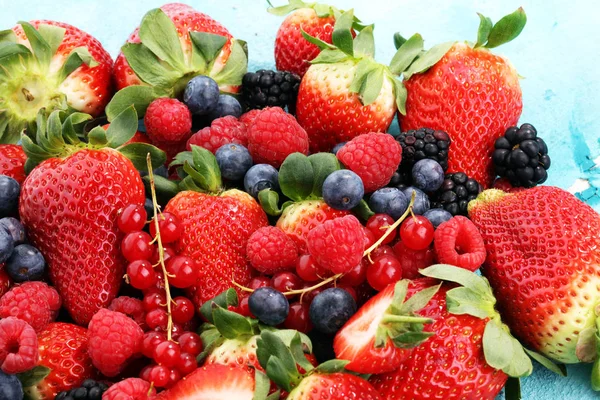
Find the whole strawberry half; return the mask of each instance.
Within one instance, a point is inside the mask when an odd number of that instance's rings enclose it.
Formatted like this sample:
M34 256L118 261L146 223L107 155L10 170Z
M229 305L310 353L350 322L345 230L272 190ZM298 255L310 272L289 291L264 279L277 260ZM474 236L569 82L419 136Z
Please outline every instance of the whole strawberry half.
M532 348L560 362L567 363L590 362L596 359L595 333L597 328L597 301L600 267L600 216L590 207L569 193L559 188L542 186L509 194L495 189L486 190L469 206L469 215L483 236L488 256L482 270L489 280L499 301L499 308L504 318L515 334Z
M0 76L0 124L0 143L16 143L25 127L31 135L35 135L35 123L38 110L46 108L48 112L56 109L86 112L96 117L102 113L112 94L112 59L109 54L95 38L73 26L55 21L37 20L30 23L22 22L0 38L3 72Z
M249 194L235 189L223 191L220 172L214 156L209 150L196 146L192 146L192 151L178 154L173 165L183 165L183 172L191 173L181 181L180 187L184 190L171 199L164 211L174 214L180 222L183 234L176 244L180 253L197 261L198 275L196 284L190 291L193 300L197 307L236 284L246 285L252 277L252 269L246 257L246 246L248 239L253 232L268 224L266 215L260 206ZM205 190L204 194L194 190Z
M526 22L525 12L521 8L493 25L489 18L483 17L477 41L474 45L462 42L444 44L452 47L434 47L430 55L442 56L441 59L420 57L404 73L404 83L407 93L406 112L398 117L403 131L426 127L447 132L451 138L453 145L449 155L449 172L463 172L487 187L491 186L494 176L491 157L494 141L504 133L508 127L516 125L522 110L522 95L517 71L506 58L494 54L489 50L513 39L520 33ZM422 68L424 64L432 68ZM431 62L422 63L418 60Z
M10 144L0 145L0 175L5 175L11 177L21 184L22 184L25 179L25 173L24 166L27 158L21 146Z
M89 132L89 143L85 144L79 141L77 134L83 135L83 123L90 119L89 115L76 113L62 119L59 111L53 112L46 122L41 111L35 142L26 135L22 136L24 150L28 156L26 168L32 169L21 190L19 208L22 221L32 242L43 254L48 264L50 277L63 300L63 304L77 324L87 324L96 311L108 306L117 293L122 279L125 263L119 248L121 236L116 219L119 210L129 204L144 204L144 189L138 169L144 169L146 153L154 154L154 166L164 163L165 155L157 149L142 143L123 145L135 134L137 127L137 114L132 106L127 108L114 120L106 131L100 126ZM125 155L131 156L136 162L135 166Z

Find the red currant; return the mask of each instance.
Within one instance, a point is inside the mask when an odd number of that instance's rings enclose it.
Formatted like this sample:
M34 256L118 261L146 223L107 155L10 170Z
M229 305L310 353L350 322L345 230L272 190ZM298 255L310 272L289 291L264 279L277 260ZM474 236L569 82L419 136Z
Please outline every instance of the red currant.
M127 274L129 281L130 285L135 288L142 290L147 289L155 285L157 281L157 277L151 263L145 260L136 260L129 264L127 268Z
M138 260L149 260L154 252L154 245L150 243L152 240L148 233L141 231L136 231L127 234L123 239L121 245L121 251L124 257L130 262Z
M172 247L167 246L163 246L163 259L166 266L166 264L170 258L178 254L177 253ZM160 257L158 249L158 247L156 247L154 252L151 258L151 261L154 265L159 263L160 261L159 257Z
M380 291L382 290L390 284L399 281L402 277L402 268L400 262L392 255L387 254L375 259L373 264L369 265L367 269L367 281L375 290Z
M386 214L375 214L368 219L366 226L373 234L376 242L378 240L383 236L387 230L389 226L393 225L395 221L392 217ZM383 240L382 244L387 244L394 240L397 234L396 230L394 230Z
M194 371L197 367L196 356L188 353L181 353L180 359L177 365L177 368L182 375L184 376Z
M153 386L160 388L164 388L168 384L170 371L166 366L158 365L154 365L152 369L149 374L149 381L155 385Z
M301 296L301 300L303 304L305 303L309 305L316 296L324 290L330 287L332 287L330 283L326 285L322 286L310 291L306 292ZM308 283L303 286L303 290L314 285L312 284L308 284Z
M365 250L371 247L377 240L375 236L367 227L363 226L364 240L364 248Z
M147 213L143 205L131 204L122 209L119 214L117 220L117 224L119 229L124 233L128 233L136 231L140 231L143 229L147 219Z
M142 352L145 356L149 358L153 358L154 350L156 346L166 340L166 336L161 332L151 331L144 334L144 336L142 348Z
M163 365L167 367L174 367L179 361L180 355L181 353L179 344L171 341L164 341L156 346L154 350L153 358L158 364Z
M391 255L395 256L395 254L390 246L384 245L382 245L375 249L371 254L370 260L374 260L384 255Z
M286 292L299 289L301 288L303 283L301 279L295 274L291 272L279 272L273 276L271 282L271 286L275 289L283 293ZM286 298L292 298L296 295L287 295Z
M174 340L178 340L182 333L186 331L181 324L174 322L172 326L171 333L173 341ZM167 328L166 326L162 328L166 333Z
M166 268L169 275L169 283L178 288L186 288L192 285L196 282L197 274L196 264L194 260L188 257L178 255L171 258L166 265Z
M360 263L342 276L339 281L341 285L342 284L348 286L358 286L366 280L366 275L367 269L369 262L366 256Z
M252 313L250 312L249 307L248 300L249 302L249 296L244 296L246 297L241 298L239 302L238 309L237 311L240 315L248 317L254 317Z
M298 302L290 304L288 317L286 319L283 324L285 328L299 331L303 333L307 333L311 331L313 327L312 323L309 317L309 303L301 303Z
M431 246L423 250L413 250L409 248L400 240L393 248L396 255L402 266L402 276L406 279L415 279L422 276L419 272L419 270L430 266L435 263L435 251Z
M251 279L248 285L248 288L255 290L259 288L264 287L270 286L271 282L271 278L264 276L258 276Z
M173 387L182 377L182 375L177 368L171 368L169 375L169 379L167 384L165 386L166 389Z
M0 264L0 297L7 293L12 285L12 281L8 275L2 268L2 264Z
M357 293L355 289L353 287L345 285L338 285L337 287L346 291L352 296L356 303L358 300Z
M202 342L200 338L196 333L190 332L184 332L179 338L179 342L182 353L186 353L190 354L195 357L202 352L203 347Z
M181 227L178 220L176 216L170 213L165 212L159 215L158 218L159 231L161 236L162 243L170 243L174 242L180 238L181 232ZM152 237L156 237L156 225L154 220L150 222L150 233Z
M157 290L156 291L150 292L145 295L143 299L144 311L148 312L152 311L156 309L162 309L166 308L166 294Z
M150 375L153 368L153 365L147 365L141 370L139 375L141 379L145 380L149 382L150 380Z
M145 318L146 323L151 330L158 327L166 327L168 323L168 315L166 311L162 309L155 309L148 312Z
M432 243L435 229L429 220L422 216L414 216L403 222L400 228L400 236L403 243L409 248L415 250L422 250L427 248Z
M303 280L307 282L314 282L319 280L332 273L322 268L317 264L312 256L307 254L301 256L297 258L296 263L296 274Z
M194 316L195 311L193 303L185 297L180 296L173 299L175 303L172 307L172 317L175 322L182 324L189 322Z

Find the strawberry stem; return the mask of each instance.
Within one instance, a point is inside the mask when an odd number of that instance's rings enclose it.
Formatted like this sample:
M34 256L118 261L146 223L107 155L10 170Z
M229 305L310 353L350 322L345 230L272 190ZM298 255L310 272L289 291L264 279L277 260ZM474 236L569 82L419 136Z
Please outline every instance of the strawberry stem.
M381 321L383 323L393 322L410 323L421 323L425 324L434 322L434 320L428 318L412 316L404 315L394 315L388 314L383 317Z

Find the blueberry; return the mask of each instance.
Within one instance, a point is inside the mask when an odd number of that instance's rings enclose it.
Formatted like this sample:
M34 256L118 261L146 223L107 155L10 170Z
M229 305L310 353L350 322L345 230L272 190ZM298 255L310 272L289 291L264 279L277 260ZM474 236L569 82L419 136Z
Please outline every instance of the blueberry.
M217 106L213 111L208 114L209 118L212 120L226 116L231 115L238 118L242 115L242 108L240 104L237 99L232 96L226 95L219 95L219 98Z
M168 179L168 170L166 166L162 165L152 171L155 176L160 176ZM142 177L146 176L149 174L145 171L141 171L141 169L139 172Z
M253 160L247 148L241 145L231 143L233 144L225 144L218 149L215 154L217 162L221 171L221 174L224 179L231 181L238 181L244 178L245 174L253 166Z
M12 178L4 175L0 175L0 218L17 214L18 202L20 191L20 186L18 182Z
M138 128L137 130L143 133L146 133L147 131L145 125L144 120L143 118L138 120Z
M17 245L25 243L26 237L25 229L23 225L15 218L11 217L8 217L0 219L0 227L4 227L8 232L12 236L14 244Z
M453 217L451 213L441 208L436 208L432 209L429 209L422 215L429 220L436 229L440 224L449 220Z
M11 234L2 226L0 226L0 264L6 262L10 257L13 252L14 248L14 241Z
M443 168L437 161L429 159L422 159L414 164L412 171L413 184L420 189L427 192L432 192L438 190L444 181L445 176Z
M338 151L348 142L342 142L335 145L332 150L332 153L337 155Z
M407 210L409 202L407 198L400 189L387 187L374 191L368 202L370 209L377 214L381 213L390 215L395 220L397 219Z
M15 247L13 252L6 264L6 269L9 276L16 282L20 282L38 280L43 276L46 264L43 255L33 246L26 244L22 244Z
M279 190L278 171L272 166L268 164L258 164L251 167L247 172L244 178L244 190L254 197L257 198L260 191L264 189L271 189L276 191Z
M327 334L334 334L344 325L357 310L357 305L353 298L346 290L339 288L329 288L318 294L311 303L309 311L310 318L314 326L317 330Z
M220 96L218 84L211 78L207 76L200 75L193 78L187 83L183 96L183 100L192 114L197 115L205 115L214 111L217 107L219 103L219 96Z
M416 194L415 201L413 205L413 212L418 215L422 215L430 208L430 204L428 196L424 192L417 188L412 186L408 187L402 190L407 199L409 203L410 202L413 190Z
M349 170L338 170L327 176L323 183L322 190L324 201L332 208L340 210L349 210L357 206L360 202L364 195L364 186L360 177L355 173Z
M289 303L285 296L280 292L270 287L261 287L253 292L248 299L249 310L262 322L271 326L275 326L284 322L288 315L289 311Z
M0 371L0 399L5 400L21 400L24 398L24 394L21 382L19 380L16 375L10 375L3 373L5 372Z

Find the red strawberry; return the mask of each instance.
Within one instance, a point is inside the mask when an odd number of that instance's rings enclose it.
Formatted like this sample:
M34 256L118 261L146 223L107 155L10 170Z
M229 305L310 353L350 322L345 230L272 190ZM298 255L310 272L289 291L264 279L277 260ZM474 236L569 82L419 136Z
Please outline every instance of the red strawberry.
M95 38L73 26L53 21L40 20L14 26L14 43L7 42L2 63L5 72L0 78L0 88L6 88L10 93L3 93L0 89L0 109L9 111L0 114L0 143L13 143L17 142L23 129L27 127L32 135L35 131L35 122L38 111L43 108L50 112L56 109L71 109L97 116L102 113L112 94L112 60L109 54ZM40 50L37 54L32 54L30 41L34 36ZM41 48L47 49L42 53Z
M21 185L25 179L25 174L24 165L27 158L21 146L9 144L4 145L0 145L0 175L5 175L15 179Z
M252 270L246 257L246 247L248 239L253 232L268 224L266 214L251 196L233 188L215 195L188 190L179 193L167 204L165 211L175 215L180 222L182 234L176 245L181 254L195 259L198 263L198 278L195 286L189 290L197 307L234 285L233 281L245 286L252 277ZM196 160L201 160L204 164L195 166L205 172L206 178L203 182L194 182L191 176L186 177L183 183L189 182L197 188L200 187L210 193L217 193L221 191L220 172L214 156L208 150L194 146L192 152ZM177 159L191 157L191 153L181 153Z
M372 374L377 374L396 370L409 356L412 348L419 345L429 338L433 334L421 332L425 323L433 323L431 319L415 316L414 312L428 303L437 290L435 286L419 292L413 291L410 298L406 299L409 280L403 280L394 285L390 285L370 300L359 309L336 335L334 341L334 350L337 359L350 361L345 368L359 373ZM411 334L411 341L402 339L402 334Z
M449 172L463 172L472 177L486 187L490 186L495 175L491 158L495 140L504 134L508 127L516 125L522 110L522 95L517 72L506 58L492 54L488 49L498 46L515 38L523 29L526 19L524 11L520 9L502 20L515 22L510 25L511 31L500 33L506 25L498 24L490 30L481 29L476 46L462 42L455 43L435 65L421 73L409 69L410 73L405 73L404 84L408 93L405 115L400 115L400 123L403 131L426 127L447 132L452 139L453 147L449 154Z

